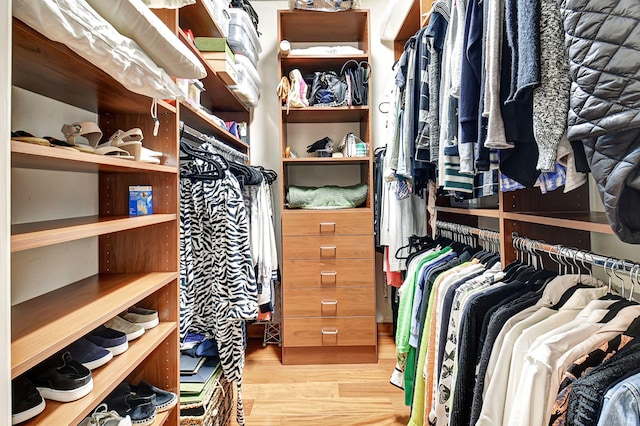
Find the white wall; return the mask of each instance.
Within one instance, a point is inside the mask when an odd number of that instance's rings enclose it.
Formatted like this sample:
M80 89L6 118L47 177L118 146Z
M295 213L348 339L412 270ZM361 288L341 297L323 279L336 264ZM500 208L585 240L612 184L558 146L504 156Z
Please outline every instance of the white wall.
M275 93L279 75L277 55L277 10L288 8L288 1L252 2L259 16L260 41L263 49L258 65L258 71L263 84L260 101L254 112L254 117L251 126L251 163L275 170L280 170L280 139L279 131L280 109L278 99ZM382 16L387 0L361 0L361 8L370 10L370 61L372 68L372 88L373 98L370 104L373 112L373 147L382 146L386 143L380 139L384 128L384 119L378 108L393 61L393 44L383 45L379 38ZM389 303L382 280L382 274L377 272L378 290L378 322L391 322ZM318 130L306 139L312 142L325 136L326 130ZM276 225L277 239L280 240L280 213L278 209L278 203L274 203L276 207ZM273 185L274 201L280 198L278 185ZM334 139L340 139L344 134L343 129L338 129ZM326 175L336 175L340 170L335 168L329 173L325 171ZM376 270L381 272L381 264L378 259ZM352 177L346 176L347 181ZM304 179L301 175L298 179Z
M0 296L0 344L3 348L0 352L0 424L11 424L10 419L11 411L10 407L11 383L10 346L11 342L10 325L10 273L11 269L10 258L10 157L10 146L6 137L10 134L11 100L10 86L11 82L11 12L11 2L3 0L0 4L0 22L5 22L0 31L0 51L4 52L4 60L0 60L0 135L4 135L0 150L0 200L4 200L0 205L0 281L1 285Z

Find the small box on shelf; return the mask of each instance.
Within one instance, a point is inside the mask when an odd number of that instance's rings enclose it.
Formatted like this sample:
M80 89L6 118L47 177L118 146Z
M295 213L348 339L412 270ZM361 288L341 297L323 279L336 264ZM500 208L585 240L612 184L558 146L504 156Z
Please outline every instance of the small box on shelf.
M148 185L133 185L129 187L129 216L140 216L153 214L152 191L152 186Z

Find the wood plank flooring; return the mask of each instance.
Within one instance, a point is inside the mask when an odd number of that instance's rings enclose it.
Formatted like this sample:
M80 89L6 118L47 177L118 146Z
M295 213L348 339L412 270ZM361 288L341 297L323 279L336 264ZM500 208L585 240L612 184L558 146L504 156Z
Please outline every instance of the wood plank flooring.
M280 363L280 348L275 344L263 348L260 341L250 341L246 356L243 385L243 397L245 405L246 426L302 425L307 426L341 426L370 425L383 426L406 425L409 419L409 407L405 406L403 392L389 383L389 378L395 365L395 346L391 336L381 335L379 339L379 359L377 364L356 364L285 366ZM236 425L234 418L231 425Z

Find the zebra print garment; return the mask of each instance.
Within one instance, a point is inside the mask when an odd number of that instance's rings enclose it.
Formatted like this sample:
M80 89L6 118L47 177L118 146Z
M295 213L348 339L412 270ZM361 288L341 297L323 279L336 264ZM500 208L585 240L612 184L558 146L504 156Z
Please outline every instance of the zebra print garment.
M258 310L257 288L250 250L248 220L239 185L235 177L228 172L222 180L193 180L186 178L180 180L180 336L182 340L188 332L201 333L215 338L225 379L238 382L238 424L244 425L244 415L241 396L241 381L244 364L245 332L245 321L256 319ZM204 171L205 164L186 163L181 165L181 175Z

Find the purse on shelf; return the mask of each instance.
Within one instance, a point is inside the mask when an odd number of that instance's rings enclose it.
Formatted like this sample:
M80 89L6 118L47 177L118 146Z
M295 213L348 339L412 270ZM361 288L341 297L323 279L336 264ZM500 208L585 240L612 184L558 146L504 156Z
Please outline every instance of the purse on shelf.
M350 93L345 76L338 75L335 71L317 71L313 75L310 94L308 99L310 106L317 106L321 107L334 106L341 106L350 104Z
M368 84L371 71L371 67L367 61L358 61L351 59L344 64L341 70L340 74L346 77L350 84L351 105L359 106L363 105L367 105L368 99Z

